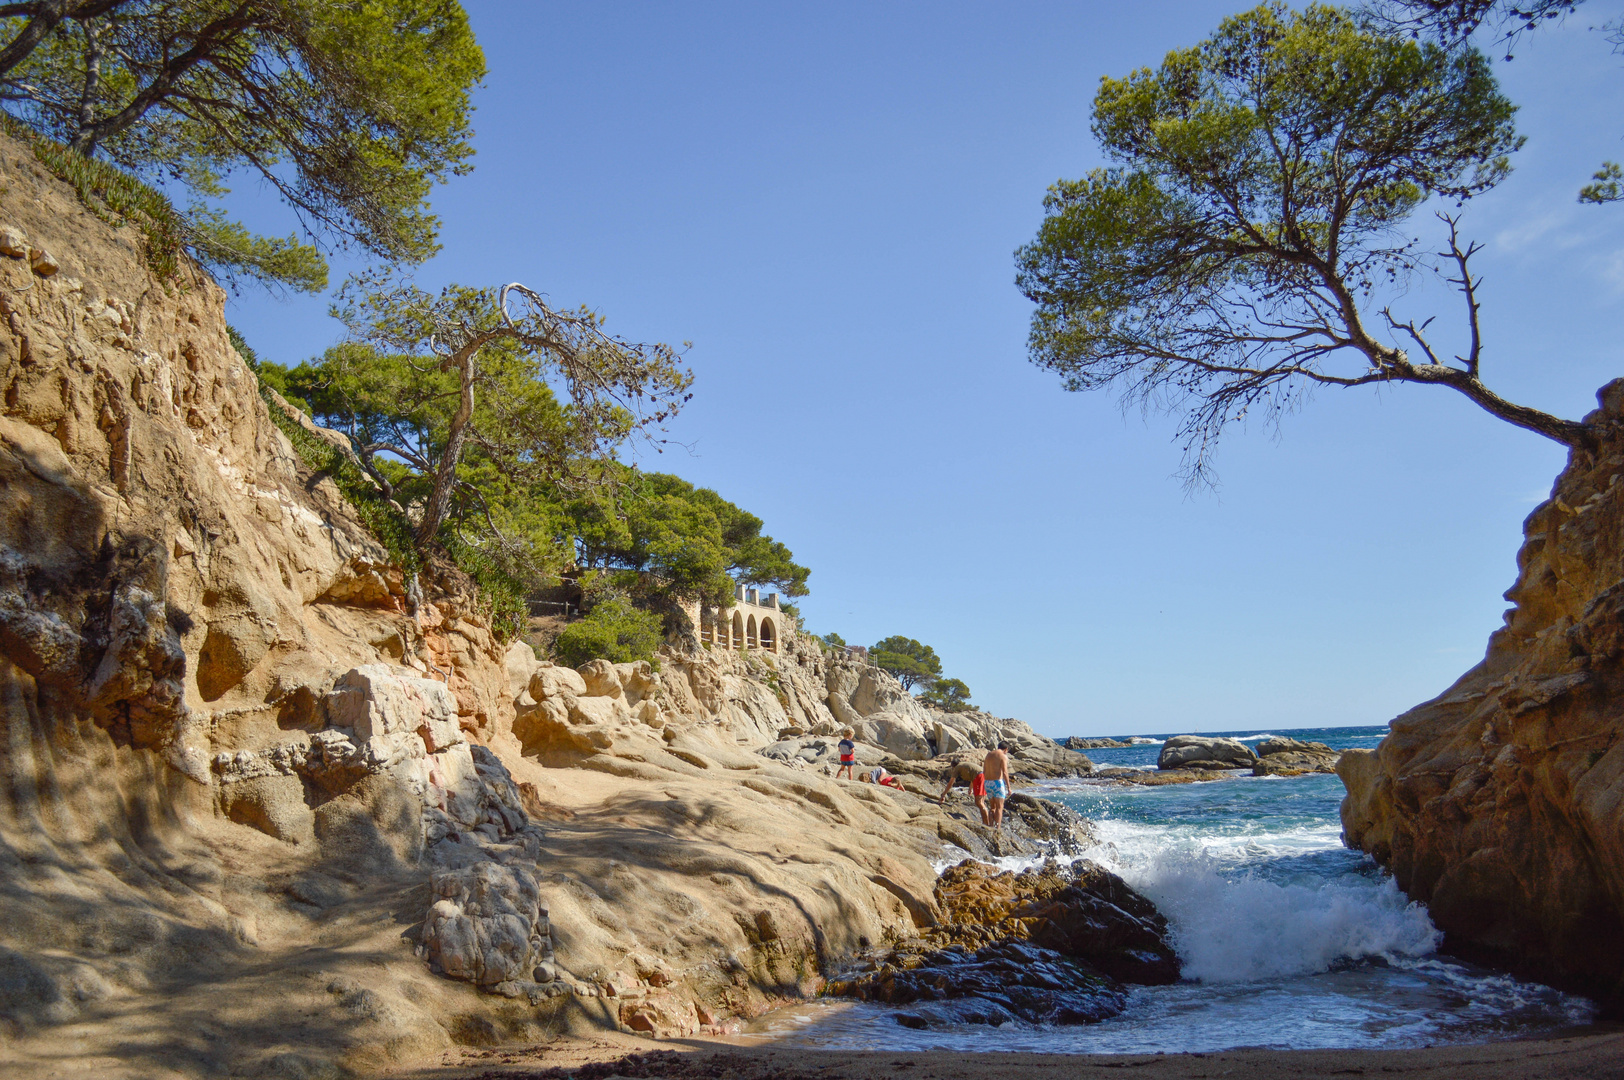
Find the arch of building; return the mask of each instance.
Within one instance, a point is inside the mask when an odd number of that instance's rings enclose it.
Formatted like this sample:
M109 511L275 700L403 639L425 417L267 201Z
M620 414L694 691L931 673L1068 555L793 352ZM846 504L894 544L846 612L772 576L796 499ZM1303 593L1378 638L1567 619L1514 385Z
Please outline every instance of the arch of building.
M775 595L765 605L744 598L726 607L713 607L700 602L691 602L688 611L702 644L734 650L756 649L777 654L781 647L781 621Z

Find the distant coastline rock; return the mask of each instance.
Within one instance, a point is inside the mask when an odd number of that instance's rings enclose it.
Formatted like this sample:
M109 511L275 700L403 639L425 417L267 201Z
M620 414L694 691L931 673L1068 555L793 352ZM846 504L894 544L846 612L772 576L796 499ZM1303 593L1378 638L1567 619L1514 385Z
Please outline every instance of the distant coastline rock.
M1163 770L1184 769L1222 770L1254 767L1258 761L1258 754L1237 739L1191 735L1182 735L1167 739L1158 757L1157 767Z
M1334 773L1341 754L1326 744L1318 742L1308 742L1277 736L1259 742L1256 752L1260 758L1253 768L1254 776L1294 776L1312 773Z
M1093 749L1116 748L1126 748L1135 745L1133 742L1106 737L1098 738L1084 738L1076 736L1072 736L1062 740L1058 743L1064 748L1075 751L1083 751Z

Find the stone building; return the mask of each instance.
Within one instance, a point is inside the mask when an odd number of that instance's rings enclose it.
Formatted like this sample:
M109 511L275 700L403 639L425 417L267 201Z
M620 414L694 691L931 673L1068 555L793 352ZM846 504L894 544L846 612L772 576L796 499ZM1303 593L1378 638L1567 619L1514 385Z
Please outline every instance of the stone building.
M794 618L781 609L778 593L762 595L758 588L736 584L733 604L724 608L693 602L687 604L687 611L702 644L735 650L754 649L776 654L783 650L785 637L795 632Z

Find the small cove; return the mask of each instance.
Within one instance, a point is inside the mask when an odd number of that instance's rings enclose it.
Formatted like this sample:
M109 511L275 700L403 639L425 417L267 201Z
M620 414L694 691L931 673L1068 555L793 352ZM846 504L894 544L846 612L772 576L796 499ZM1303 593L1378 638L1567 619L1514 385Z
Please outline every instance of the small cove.
M1054 1027L1018 1024L949 1026L915 1030L897 1024L895 1007L822 1001L762 1017L748 1036L777 1045L859 1050L949 1049L1081 1053L1210 1051L1234 1048L1401 1048L1535 1036L1591 1022L1594 1010L1589 1001L1437 954L1439 936L1422 906L1409 903L1369 857L1341 846L1338 810L1344 791L1338 777L1324 774L1290 778L1233 777L1208 783L1146 787L1075 780L1024 790L1065 803L1095 824L1096 842L1086 853L1151 898L1169 919L1186 978L1178 986L1133 988L1126 1011L1097 1025ZM1386 727L1224 732L1252 744L1271 734L1327 743L1338 749L1374 747ZM1153 767L1160 746L1158 742L1086 751L1101 766Z

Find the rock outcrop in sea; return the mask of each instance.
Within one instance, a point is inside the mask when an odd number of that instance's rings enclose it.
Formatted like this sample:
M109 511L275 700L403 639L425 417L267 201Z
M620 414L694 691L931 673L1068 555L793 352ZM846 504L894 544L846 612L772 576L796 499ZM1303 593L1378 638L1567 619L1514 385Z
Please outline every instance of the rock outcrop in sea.
M941 918L925 932L866 958L858 968L830 982L827 993L911 1008L897 1014L898 1022L913 1028L964 1023L1000 1024L1013 1020L1045 1024L1093 1023L1119 1013L1128 1002L1124 984L1163 985L1179 981L1180 965L1167 937L1167 923L1153 905L1114 874L1092 863L1080 860L1064 870L1054 862L1016 874L967 860L944 872L934 888Z
M486 1045L596 1025L667 1036L726 1030L781 999L815 993L840 961L940 922L934 867L950 844L966 855L1075 853L1087 827L1056 805L1015 794L1004 833L986 830L962 793L939 808L930 789L952 760L1000 738L1014 743L1017 778L1086 772L1090 762L1010 719L926 711L886 673L788 632L778 655L671 644L659 664L555 666L495 637L478 594L457 568L432 559L413 576L375 538L329 477L306 464L280 425L295 422L342 450L341 439L283 411L228 342L221 291L192 266L155 278L138 228L108 224L40 166L28 147L0 135L0 828L0 1072L16 1077L65 1068L60 1030L72 1024L72 1052L156 1075L335 1075L422 1060L453 1044ZM888 766L913 792L836 780L816 748L842 724L858 729L862 764Z
M1344 753L1337 770L1349 791L1342 808L1345 841L1388 866L1407 895L1426 903L1450 950L1602 998L1616 1012L1624 989L1624 745L1619 701L1624 690L1624 481L1624 381L1614 381L1598 392L1600 408L1585 419L1602 437L1594 448L1573 451L1549 498L1528 516L1504 626L1490 637L1486 658L1440 695L1396 718L1377 750Z

